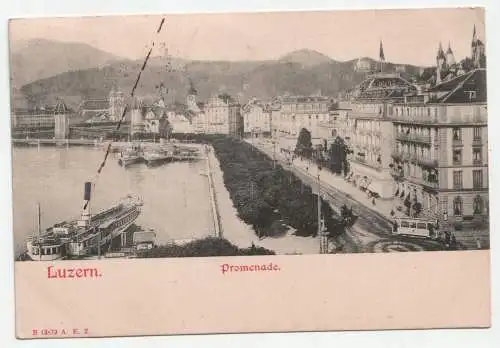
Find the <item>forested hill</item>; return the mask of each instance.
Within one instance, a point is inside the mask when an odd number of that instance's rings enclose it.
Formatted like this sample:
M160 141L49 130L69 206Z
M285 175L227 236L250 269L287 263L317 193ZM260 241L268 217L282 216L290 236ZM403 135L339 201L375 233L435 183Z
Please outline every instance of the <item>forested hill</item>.
M184 101L192 82L198 92L200 100L205 100L214 93L228 93L245 101L252 96L266 100L278 95L324 95L336 97L340 91L350 88L364 79L367 74L355 71L355 60L344 62L338 62L318 52L307 50L298 50L275 60L263 61L190 61L177 58L167 61L159 57L154 58L143 73L137 91L138 95L157 95L160 84L166 85L170 101ZM44 102L51 103L58 97L103 97L107 95L112 86L116 84L126 93L130 93L143 61L114 61L106 66L70 71L29 83L21 87L16 96L32 102ZM418 74L420 68L405 64L406 74L411 75ZM384 66L387 71L394 71L394 65L389 63Z

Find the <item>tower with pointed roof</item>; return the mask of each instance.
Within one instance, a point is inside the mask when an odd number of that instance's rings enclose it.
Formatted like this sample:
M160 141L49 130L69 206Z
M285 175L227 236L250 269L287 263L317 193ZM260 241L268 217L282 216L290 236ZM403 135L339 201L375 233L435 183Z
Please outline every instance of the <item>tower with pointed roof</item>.
M453 51L452 51L450 42L449 41L446 55L446 63L449 68L450 68L456 64L456 62Z
M69 111L67 107L62 99L58 99L57 103L54 110L54 118L55 124L54 135L56 139L67 139L69 134Z
M125 99L123 93L113 85L109 94L108 101L109 99L109 116L111 120L116 122L120 120L123 114L125 106Z
M473 62L475 68L485 67L485 46L483 42L479 39L476 29L476 27L474 24L471 46L471 58Z
M188 107L188 109L196 113L200 111L198 106L197 105L196 100L198 93L191 79L189 79L190 87L188 91L186 99L186 103Z
M383 72L383 69L385 61L385 55L384 53L382 40L380 40L379 57L379 62L380 66L379 69L380 72Z
M440 41L438 51L436 57L436 84L439 84L441 81L442 74L446 69L446 56L443 49L442 44Z

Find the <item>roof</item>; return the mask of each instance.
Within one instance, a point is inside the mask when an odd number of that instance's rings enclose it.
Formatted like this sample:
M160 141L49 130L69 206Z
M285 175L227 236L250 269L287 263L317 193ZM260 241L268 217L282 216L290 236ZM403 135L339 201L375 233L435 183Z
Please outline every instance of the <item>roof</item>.
M151 231L142 231L138 232L134 232L133 237L133 242L134 244L139 243L143 243L154 242L156 238L156 236L155 232Z
M27 115L53 115L55 109L51 108L15 108L11 110L16 116Z
M65 104L62 100L59 100L56 106L55 105L54 113L57 114L64 114L69 112L69 110Z
M352 96L356 99L377 99L398 98L402 98L405 93L416 91L418 89L412 84L404 79L398 74L374 74L362 82L351 90Z
M432 102L437 103L468 103L472 102L481 103L485 103L487 99L486 82L486 69L477 69L462 75L461 75L449 81L440 84L430 89L429 92L449 92ZM470 92L474 92L475 98L471 100Z
M86 99L82 104L80 108L85 111L89 110L102 110L109 109L109 101L106 99Z
M300 103L307 102L329 102L329 97L321 96L287 96L282 99L282 102L286 103L290 103L302 102Z

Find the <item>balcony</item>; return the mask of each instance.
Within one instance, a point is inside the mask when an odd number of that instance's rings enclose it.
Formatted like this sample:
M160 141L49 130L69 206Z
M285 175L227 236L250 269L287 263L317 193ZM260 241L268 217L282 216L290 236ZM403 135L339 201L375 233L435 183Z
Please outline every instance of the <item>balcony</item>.
M427 156L414 155L413 157L416 161L416 163L424 167L430 168L434 168L438 167L438 161Z
M430 145L431 143L431 136L413 134L399 133L396 137L397 140L410 142L426 144Z
M481 138L473 138L472 142L472 146L482 146L483 144L483 142Z
M473 162L473 165L479 166L483 164L482 159L473 159L472 164Z
M408 176L406 179L411 182L417 184L427 187L431 188L436 189L439 187L439 183L437 182L433 182L412 176Z
M452 142L452 146L455 147L463 147L463 143L462 139L453 139Z
M407 162L409 161L414 164L418 164L424 167L430 168L434 168L438 167L438 161L435 159L433 159L429 156L424 156L416 154L412 154L405 152L398 151L394 151L391 155L392 158L397 162Z

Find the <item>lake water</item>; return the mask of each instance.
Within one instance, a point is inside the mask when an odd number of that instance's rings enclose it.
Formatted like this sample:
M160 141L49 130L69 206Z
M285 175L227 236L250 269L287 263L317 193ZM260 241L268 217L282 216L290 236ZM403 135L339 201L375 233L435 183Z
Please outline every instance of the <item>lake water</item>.
M207 168L205 160L194 162L176 162L148 168L145 164L135 164L123 169L118 163L117 154L110 154L106 165L97 179L92 199L92 211L96 212L108 207L129 193L138 194L144 201L142 213L136 221L137 225L156 230L158 243L164 243L173 239L190 239L213 235L207 177L199 174ZM84 181L92 181L96 177L97 169L104 156L104 152L101 148L79 147L62 148L50 147L32 148L13 147L13 223L15 248L16 254L23 250L25 238L37 230L37 202L40 202L42 214L42 228L46 228L58 222L78 217L83 206Z

